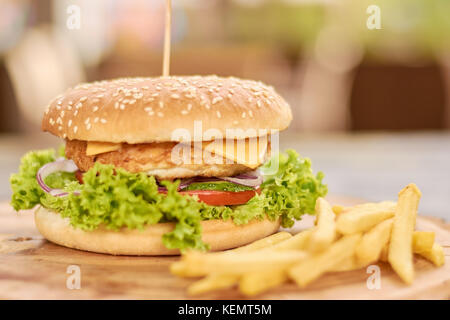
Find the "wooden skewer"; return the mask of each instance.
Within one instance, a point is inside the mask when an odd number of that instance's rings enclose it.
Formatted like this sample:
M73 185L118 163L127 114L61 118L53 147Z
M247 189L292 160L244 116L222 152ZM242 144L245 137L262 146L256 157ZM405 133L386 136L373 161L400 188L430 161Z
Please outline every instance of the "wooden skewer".
M170 61L171 39L171 0L166 0L166 7L165 28L164 46L163 63L163 76L169 76L170 70Z

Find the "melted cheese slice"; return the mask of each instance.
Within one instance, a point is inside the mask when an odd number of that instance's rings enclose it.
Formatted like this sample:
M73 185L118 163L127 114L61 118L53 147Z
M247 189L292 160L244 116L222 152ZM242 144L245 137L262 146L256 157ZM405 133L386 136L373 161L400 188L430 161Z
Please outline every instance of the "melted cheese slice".
M268 147L268 143L267 136L262 137L238 140L228 140L223 141L221 140L214 141L206 145L203 150L225 158L235 163L241 164L253 169L258 167L264 163L266 154Z
M87 141L86 155L89 156L95 155L108 152L115 151L119 150L121 148L121 144L116 143L102 142L95 142L89 141L88 143Z

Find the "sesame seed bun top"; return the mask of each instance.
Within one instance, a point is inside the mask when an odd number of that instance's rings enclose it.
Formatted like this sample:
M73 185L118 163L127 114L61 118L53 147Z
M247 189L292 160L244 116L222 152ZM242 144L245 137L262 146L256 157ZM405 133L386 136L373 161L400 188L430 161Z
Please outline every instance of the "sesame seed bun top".
M96 141L120 143L125 142L130 144L176 140L173 135L175 129L186 129L192 140L210 140L216 138L215 133L211 139L204 139L203 134L210 129L218 130L225 138L227 129L240 129L238 139L261 135L262 130L283 130L288 126L292 118L290 107L283 98L276 93L272 87L254 81L213 76L174 76L172 77L138 78L127 78L82 84L70 89L53 100L46 111L42 123L42 129L62 138L73 140ZM197 133L193 133L196 120L196 127Z

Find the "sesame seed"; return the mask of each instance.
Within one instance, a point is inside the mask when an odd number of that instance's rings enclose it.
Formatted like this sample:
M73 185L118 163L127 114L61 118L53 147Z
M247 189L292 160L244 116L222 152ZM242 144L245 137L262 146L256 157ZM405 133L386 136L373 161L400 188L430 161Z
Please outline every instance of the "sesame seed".
M119 109L119 105L120 107L119 102L115 102L114 108L117 109Z
M83 102L87 100L87 98L88 97L84 96L80 98L79 101L79 102Z
M161 112L157 112L157 116L159 117L163 117L165 115Z
M246 118L246 113L244 111L242 114L242 118Z
M249 110L248 112L250 117L253 117L253 113L252 110Z
M183 110L182 109L181 114L185 115L189 113L188 112L187 110Z
M90 130L91 126L91 125L89 122L86 126L86 129L89 130Z
M222 101L224 99L221 97L215 97L214 99L213 97L212 103L213 105L217 103L218 102Z
M173 94L170 96L174 99L179 99L180 97L180 95L178 94Z
M90 122L90 118L89 117L83 122L86 124L88 124Z
M152 108L151 107L147 107L143 109L145 110L144 111L148 112L152 111Z
M77 116L78 112L78 110L75 110L74 115L75 116Z
M160 108L164 108L164 105L163 101L159 101L159 106Z
M190 111L192 108L192 104L188 104L187 107L188 110Z
M70 128L72 124L72 120L71 118L68 122L68 127Z
M234 120L236 121L233 121L233 125L238 125L238 121Z
M98 111L99 107L98 106L94 106L93 108L93 112L94 112Z
M262 104L260 100L257 100L257 105L260 109L262 106Z
M78 130L78 126L74 126L74 129L73 130L75 134Z
M107 123L107 120L103 118L99 120L101 121L100 122L104 124Z
M221 118L221 114L220 111L217 111L216 113L218 118Z
M120 104L120 110L124 110L125 109L125 105L124 104Z
M96 123L100 120L99 119L97 116L94 120L94 123Z

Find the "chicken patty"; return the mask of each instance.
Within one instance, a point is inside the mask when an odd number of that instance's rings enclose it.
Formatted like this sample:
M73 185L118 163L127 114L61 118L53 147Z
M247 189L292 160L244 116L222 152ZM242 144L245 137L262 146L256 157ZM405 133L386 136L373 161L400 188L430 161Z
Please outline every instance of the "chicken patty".
M66 157L73 160L77 166L82 171L87 171L97 162L104 164L111 164L131 172L145 172L159 179L166 179L185 178L197 176L212 177L231 176L250 171L253 169L241 164L227 164L225 159L223 159L223 164L210 164L204 163L202 159L194 162L194 155L196 154L191 146L192 160L190 164L181 163L179 164L172 162L171 156L172 150L178 143L173 142L135 144L122 144L121 149L116 151L108 152L90 156L86 155L87 141L69 140L66 143Z

